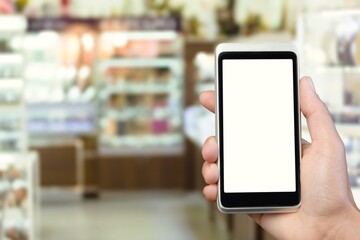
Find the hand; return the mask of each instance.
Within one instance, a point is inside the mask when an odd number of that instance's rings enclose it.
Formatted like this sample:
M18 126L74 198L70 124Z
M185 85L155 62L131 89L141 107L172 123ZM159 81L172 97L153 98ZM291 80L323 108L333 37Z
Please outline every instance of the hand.
M312 81L309 77L304 77L299 82L301 110L306 119L311 137L311 143L302 140L301 179L301 187L302 203L299 211L292 213L260 214L250 214L258 224L275 237L279 239L349 239L360 238L360 213L354 201L349 184L348 178L344 144L339 136L326 106L316 93ZM206 198L211 201L215 201L217 197L217 184L219 176L217 164L218 151L215 137L211 136L205 142L202 151L203 157L205 161L202 169L202 173L205 181L208 185L204 187L203 192ZM215 94L212 90L200 94L200 101L204 107L213 112L215 111Z

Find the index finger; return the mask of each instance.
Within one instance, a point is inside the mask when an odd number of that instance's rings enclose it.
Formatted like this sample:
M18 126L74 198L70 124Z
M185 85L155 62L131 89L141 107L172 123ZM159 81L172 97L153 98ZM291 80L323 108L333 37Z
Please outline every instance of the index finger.
M205 91L201 93L199 99L201 104L210 111L214 113L215 111L215 91Z

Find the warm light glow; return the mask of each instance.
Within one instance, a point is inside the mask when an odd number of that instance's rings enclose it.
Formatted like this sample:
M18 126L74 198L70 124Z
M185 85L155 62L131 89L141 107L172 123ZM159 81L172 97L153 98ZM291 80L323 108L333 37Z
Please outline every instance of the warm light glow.
M89 51L89 52L93 50L94 48L94 39L92 35L88 33L84 34L83 34L81 38L81 41L84 47L85 51Z

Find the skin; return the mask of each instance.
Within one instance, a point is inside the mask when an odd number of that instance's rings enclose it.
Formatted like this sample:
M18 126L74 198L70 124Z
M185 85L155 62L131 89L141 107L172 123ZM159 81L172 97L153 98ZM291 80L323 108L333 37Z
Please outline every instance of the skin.
M328 110L315 91L311 78L303 77L300 81L299 85L301 110L306 119L311 138L311 143L302 139L301 180L302 203L299 211L292 213L264 214L253 214L249 215L263 228L277 239L360 239L360 213L353 199L349 183L344 145L335 127ZM218 189L217 185L219 174L217 165L218 149L215 137L211 136L204 142L202 154L205 161L203 165L202 172L205 181L208 185L204 187L203 193L209 201L216 201ZM216 96L214 91L207 91L200 95L200 103L211 112L215 112L215 100Z

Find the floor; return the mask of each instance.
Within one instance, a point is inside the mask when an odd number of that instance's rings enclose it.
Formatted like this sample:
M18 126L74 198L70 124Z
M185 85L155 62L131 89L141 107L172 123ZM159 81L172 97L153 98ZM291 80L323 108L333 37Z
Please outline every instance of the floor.
M211 222L209 217L208 204L199 193L166 192L138 192L106 193L102 194L99 200L82 201L75 193L70 191L46 190L42 195L41 208L40 239L51 240L76 239L77 240L108 240L129 239L154 240L206 240L227 240L226 232L221 224Z

